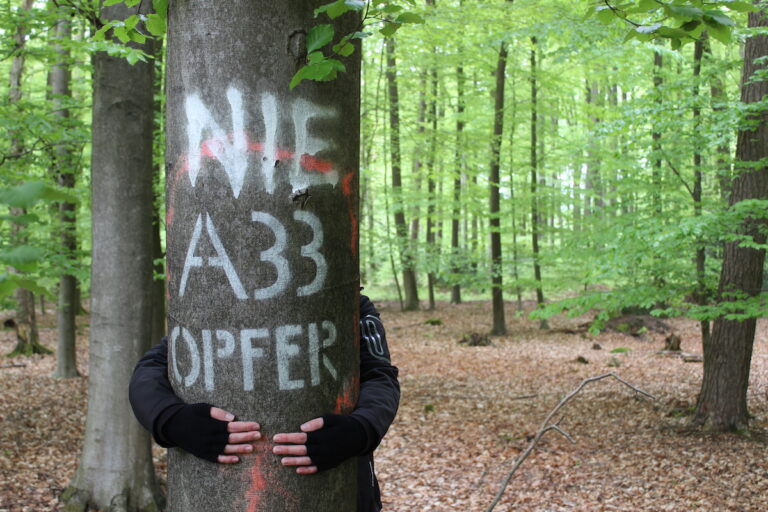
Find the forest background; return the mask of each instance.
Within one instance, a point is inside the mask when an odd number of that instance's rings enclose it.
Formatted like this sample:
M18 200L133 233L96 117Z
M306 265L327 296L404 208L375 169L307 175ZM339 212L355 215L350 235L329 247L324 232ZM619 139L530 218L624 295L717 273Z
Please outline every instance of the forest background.
M761 157L748 167L737 155L737 135L755 131L765 114L763 98L747 103L742 95L746 86L763 82L762 74L742 80L746 39L765 40L761 27L746 28L751 5L745 2L647 2L620 4L517 0L513 2L471 2L382 3L385 14L408 25L397 31L381 26L388 38L366 37L363 45L360 238L361 280L370 296L397 301L402 309L440 309L441 303L508 298L519 315L529 315L544 329L555 314L593 315L588 329L595 334L612 319L628 314L687 318L698 322L705 353L712 320L723 319L743 324L767 314L763 259L749 269L761 286L724 296L720 279L726 244L736 244L764 258L766 208L765 178L750 197L732 197L739 176L766 172ZM68 293L58 310L58 377L76 375L74 313L82 311L90 294L91 208L91 120L92 56L99 51L135 62L148 60L156 67L154 157L155 279L163 283L164 195L162 52L152 55L94 36L105 20L90 2L6 2L0 21L5 53L0 72L10 78L2 93L3 137L1 163L3 216L0 260L8 269L0 282L3 309L16 311L8 326L17 336L16 356L47 351L36 339L35 308L44 310L55 295ZM111 26L116 38L144 43L135 26L161 22L151 15ZM508 329L503 308L494 307L486 330L500 336ZM538 305L531 314L524 304L532 299ZM745 421L734 421L727 428L746 428Z

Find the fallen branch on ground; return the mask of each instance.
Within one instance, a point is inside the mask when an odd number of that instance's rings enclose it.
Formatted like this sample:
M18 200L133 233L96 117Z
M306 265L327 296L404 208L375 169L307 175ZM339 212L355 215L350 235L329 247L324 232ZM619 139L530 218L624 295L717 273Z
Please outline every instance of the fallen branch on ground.
M8 364L0 365L0 369L13 368L21 367L25 367L28 366L24 363L12 363Z
M612 377L636 392L655 400L654 396L638 388L627 382L612 372L598 376L585 379L581 382L579 386L566 395L547 416L542 423L534 438L530 442L525 451L517 457L510 471L502 483L500 488L493 501L486 510L486 512L492 512L502 497L512 477L522 464L527 458L539 442L543 435L552 430L557 431L573 443L575 442L569 434L561 429L559 425L563 418L552 424L552 419L558 412L563 407L588 384L611 377Z

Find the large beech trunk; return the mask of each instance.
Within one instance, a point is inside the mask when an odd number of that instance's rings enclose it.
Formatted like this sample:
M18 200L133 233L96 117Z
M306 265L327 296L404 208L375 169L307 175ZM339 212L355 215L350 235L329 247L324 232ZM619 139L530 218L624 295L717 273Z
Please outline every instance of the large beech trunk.
M170 3L167 60L167 274L168 284L169 376L177 394L188 403L208 402L234 413L239 419L259 421L264 438L239 465L224 466L201 460L177 448L169 451L168 497L169 511L350 511L356 509L356 459L329 471L307 477L280 465L280 458L272 454L272 436L279 432L295 432L303 422L327 413L349 413L356 402L359 384L358 277L359 49L345 63L347 71L329 83L306 81L289 90L292 75L306 62L306 34L319 22L312 13L324 1L254 2L196 0ZM333 21L337 35L354 32L358 20L350 13Z
M153 64L140 62L132 65L125 60L99 52L94 57L92 144L92 201L93 239L91 281L91 319L89 349L89 397L85 436L79 467L64 497L66 511L81 510L84 503L103 510L116 511L159 511L161 501L152 463L149 435L134 418L129 405L127 390L134 364L151 345L152 235L152 176ZM102 19L122 19L136 11L120 5L102 9ZM141 49L150 54L153 49L149 43Z
M709 430L734 430L746 428L748 424L747 393L756 324L755 318L741 321L717 318L710 337L704 344L704 374L694 422ZM763 108L750 116L750 127L739 131L736 156L738 174L733 181L730 202L731 207L744 200L768 200L768 168L765 163L768 153L768 110ZM761 292L766 251L742 246L737 242L728 242L725 247L718 292L719 301L733 300L734 294L751 298ZM768 94L768 82L764 77L766 67L765 60L768 55L768 35L757 35L749 38L745 45L741 92L741 102L747 105L762 101ZM764 219L746 219L741 227L741 234L749 236L758 244L766 243L766 223ZM749 13L749 27L768 27L768 18L763 12Z

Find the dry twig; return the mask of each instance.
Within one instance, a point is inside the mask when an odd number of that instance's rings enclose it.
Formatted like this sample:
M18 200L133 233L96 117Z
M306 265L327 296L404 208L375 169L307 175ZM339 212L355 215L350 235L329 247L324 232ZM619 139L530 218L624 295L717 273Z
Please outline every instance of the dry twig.
M585 379L581 382L579 386L566 395L547 416L524 452L518 456L495 497L493 501L486 510L486 512L492 512L500 500L512 477L536 446L544 434L552 430L557 431L573 443L574 441L571 436L564 431L559 426L562 418L555 423L551 423L552 419L558 412L563 407L583 389L587 384L612 377L633 390L654 400L654 396L638 388L627 382L612 372L598 376Z

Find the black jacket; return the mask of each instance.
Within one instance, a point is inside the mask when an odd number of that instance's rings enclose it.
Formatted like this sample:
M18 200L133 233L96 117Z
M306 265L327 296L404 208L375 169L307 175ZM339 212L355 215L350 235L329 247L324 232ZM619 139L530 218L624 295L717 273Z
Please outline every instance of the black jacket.
M374 470L373 453L393 421L399 404L400 390L397 378L398 370L391 363L384 328L377 311L368 297L360 295L360 388L359 399L352 415L362 423L368 434L369 444L365 453L358 457L358 512L376 512L381 510L380 492ZM165 422L184 403L174 393L168 377L167 339L163 338L162 342L148 351L136 365L130 384L129 395L134 414L140 423L153 434L154 439L163 447L171 446L160 433Z

